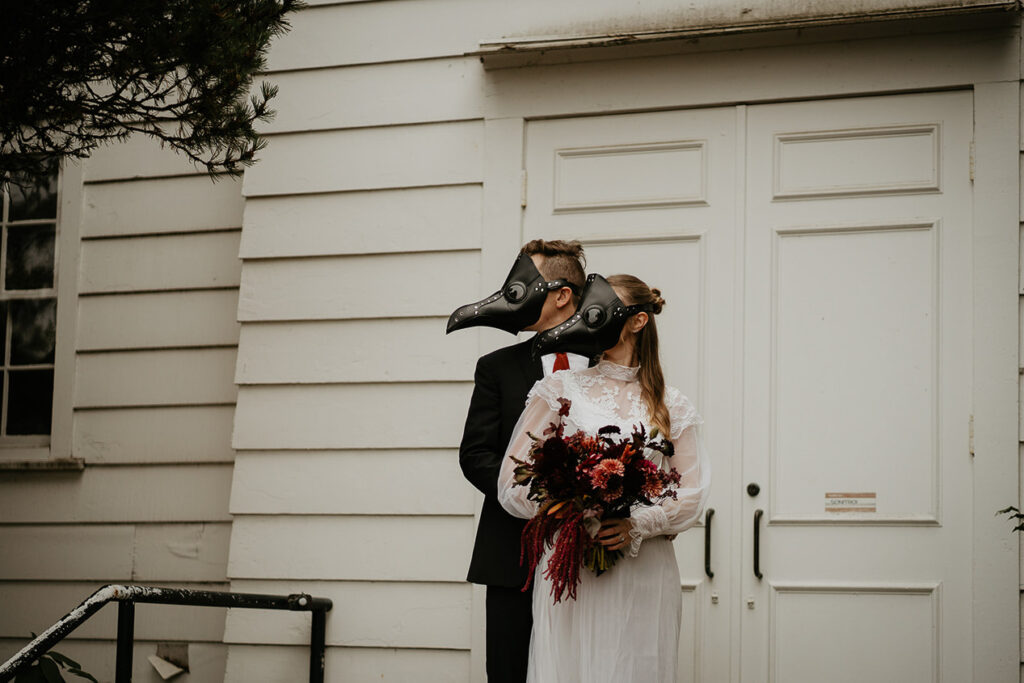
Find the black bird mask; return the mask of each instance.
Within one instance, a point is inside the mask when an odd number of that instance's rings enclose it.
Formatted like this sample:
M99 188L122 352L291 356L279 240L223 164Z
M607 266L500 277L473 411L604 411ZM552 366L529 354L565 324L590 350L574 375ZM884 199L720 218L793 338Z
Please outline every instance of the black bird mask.
M631 316L642 311L651 313L654 307L652 303L625 305L605 278L598 274L590 274L587 279L576 313L560 325L538 333L533 339L531 352L535 358L553 352L570 352L594 358L618 343L624 325Z
M517 258L501 289L490 296L478 302L461 306L452 313L448 321L446 333L474 326L489 326L514 334L539 321L548 292L567 286L577 294L578 287L563 279L546 281L537 268L529 255L521 253Z

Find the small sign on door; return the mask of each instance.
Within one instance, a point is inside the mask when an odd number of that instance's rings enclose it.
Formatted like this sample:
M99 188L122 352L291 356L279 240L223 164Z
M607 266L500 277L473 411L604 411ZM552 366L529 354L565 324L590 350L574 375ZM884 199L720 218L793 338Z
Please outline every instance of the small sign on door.
M876 512L876 492L825 492L825 512Z

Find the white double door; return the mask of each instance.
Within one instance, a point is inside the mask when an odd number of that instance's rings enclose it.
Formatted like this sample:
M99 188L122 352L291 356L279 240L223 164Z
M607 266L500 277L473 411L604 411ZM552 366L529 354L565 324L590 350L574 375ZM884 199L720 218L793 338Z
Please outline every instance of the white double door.
M971 179L972 96L967 91L533 121L526 123L527 201L523 216L523 238L574 238L584 241L591 273L630 272L661 289L668 305L658 320L666 378L691 398L705 418L705 439L713 461L710 526L695 527L675 540L684 600L679 681L726 682L831 683L967 681L971 679L971 462L969 436L971 381Z

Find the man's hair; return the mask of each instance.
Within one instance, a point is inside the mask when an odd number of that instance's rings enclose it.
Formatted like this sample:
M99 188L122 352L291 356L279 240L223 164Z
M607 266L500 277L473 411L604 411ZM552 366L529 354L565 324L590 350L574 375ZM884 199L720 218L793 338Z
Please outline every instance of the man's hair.
M522 248L520 252L530 256L539 255L544 257L542 262L538 269L547 280L565 279L575 285L582 290L586 280L585 270L586 264L583 245L577 241L550 240L536 239L526 243Z

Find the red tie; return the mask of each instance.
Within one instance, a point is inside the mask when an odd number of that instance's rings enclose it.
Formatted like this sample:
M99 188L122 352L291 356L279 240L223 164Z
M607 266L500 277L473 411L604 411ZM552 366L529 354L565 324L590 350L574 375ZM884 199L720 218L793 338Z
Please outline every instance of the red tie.
M570 367L567 355L563 352L557 352L555 360L553 367L553 373L561 370L568 370Z

